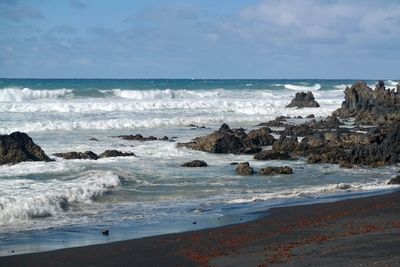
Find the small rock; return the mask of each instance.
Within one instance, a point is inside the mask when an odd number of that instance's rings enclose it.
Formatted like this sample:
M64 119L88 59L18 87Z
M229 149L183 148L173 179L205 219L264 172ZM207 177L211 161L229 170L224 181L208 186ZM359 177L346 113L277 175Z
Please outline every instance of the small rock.
M229 164L234 166L240 164L237 162L232 162Z
M88 140L93 141L100 141L96 138L91 138Z
M187 162L181 165L183 167L207 167L208 165L205 161L199 160L192 160L194 161Z
M307 92L308 93L302 92L296 93L295 97L291 102L290 104L285 107L295 107L299 108L310 107L315 107L313 108L320 107L320 106L317 101L316 102L314 96L311 91Z
M250 166L248 162L242 162L237 165L236 172L241 175L248 176L253 174L254 172L253 168L251 167Z
M106 231L102 231L102 235L108 236L109 234L109 230L104 230Z
M129 152L123 152L116 150L107 150L102 153L102 154L98 155L102 158L118 157L122 157L137 156L133 153Z
M67 160L80 159L86 159L95 160L99 159L99 156L93 152L91 151L87 151L85 152L74 152L58 153L54 153L53 155Z
M306 118L315 118L315 115L313 114L309 114L311 115L306 116Z

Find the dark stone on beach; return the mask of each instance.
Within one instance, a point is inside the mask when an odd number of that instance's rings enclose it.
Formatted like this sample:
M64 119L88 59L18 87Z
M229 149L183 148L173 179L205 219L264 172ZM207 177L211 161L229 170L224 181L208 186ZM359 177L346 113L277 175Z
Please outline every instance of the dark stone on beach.
M194 161L187 162L181 165L183 167L207 167L208 165L207 163L201 160L192 160Z
M39 146L35 144L31 138L25 133L19 132L15 132L8 135L0 135L0 164L15 164L26 161L52 161Z
M253 168L251 167L250 166L248 162L242 162L237 165L236 171L239 175L248 176L252 175L254 172Z
M400 175L399 175L394 178L390 179L390 181L388 183L389 185L394 184L400 184Z
M149 141L154 141L158 140L157 137L152 136L146 137L140 134L135 134L137 135L121 135L117 137L124 139L122 140L137 141L142 141L140 142Z
M99 156L93 152L91 151L87 151L85 152L74 152L58 153L54 153L53 155L67 160L80 159L86 159L95 160L99 159Z
M259 170L260 175L268 176L271 175L288 174L293 174L293 169L287 166L283 166L285 167L269 167L263 168Z
M123 152L116 150L107 150L105 151L98 156L102 158L118 157L122 157L137 156L134 153L130 152Z
M271 150L264 150L254 155L254 159L259 160L293 160L293 158L286 152L277 151Z
M203 151L213 153L220 153L243 154L253 154L261 151L261 148L253 144L251 139L248 139L247 135L243 129L237 129L231 130L227 124L222 124L219 130L209 135L195 138L192 142L184 143L179 143L177 147L186 147L191 149Z
M100 141L96 138L91 138L88 140L93 141Z
M374 125L396 123L400 123L400 94L394 92L390 90L386 90L383 82L378 82L375 91L371 88L363 81L358 81L350 87L347 87L345 91L345 99L340 109L336 110L334 114L340 117L346 118L351 117L355 117L357 122Z
M109 230L104 230L106 231L102 231L102 235L108 236L109 234Z
M296 93L295 97L294 98L289 105L285 106L290 108L293 107L301 108L310 107L315 108L320 106L317 101L316 102L313 93L309 91L308 93L302 92Z
M311 115L306 116L306 118L315 118L315 115L313 114L309 114Z

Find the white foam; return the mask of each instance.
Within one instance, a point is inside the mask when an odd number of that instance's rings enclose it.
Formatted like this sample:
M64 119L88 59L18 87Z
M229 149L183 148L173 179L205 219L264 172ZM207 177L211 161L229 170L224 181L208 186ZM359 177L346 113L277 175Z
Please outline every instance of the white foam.
M0 180L0 225L6 225L13 222L24 221L42 217L56 216L65 212L69 205L83 203L89 204L97 197L101 195L106 191L119 185L120 181L118 176L109 171L91 171L86 173L81 174L79 178L68 180L53 180L41 181L24 179Z
M391 80L387 80L386 82L385 80L385 87L388 89L394 89L398 87L396 86L400 83L399 82Z
M284 88L291 90L302 91L315 91L321 89L321 85L318 83L315 84L311 86L300 85L286 84L285 83Z
M342 90L346 89L346 88L351 86L351 84L343 84L339 85L335 85L334 88Z
M29 88L7 88L3 89L0 89L0 102L20 102L36 100L41 99L55 99L60 97L71 96L73 90L71 89L44 90L33 90Z
M221 89L211 90L173 90L169 89L161 90L128 90L114 89L112 90L102 90L101 92L105 93L112 92L116 96L123 98L138 100L149 100L172 99L185 99L217 97L220 97L227 94L226 90Z

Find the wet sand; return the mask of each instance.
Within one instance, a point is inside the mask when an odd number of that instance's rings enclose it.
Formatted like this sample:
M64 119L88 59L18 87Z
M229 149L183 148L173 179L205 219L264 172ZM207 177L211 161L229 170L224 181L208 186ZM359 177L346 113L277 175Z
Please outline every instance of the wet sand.
M31 254L0 257L0 266L398 266L400 259L400 191L388 194L341 201L337 202L271 209L264 218L251 222L218 228L138 239L98 245Z

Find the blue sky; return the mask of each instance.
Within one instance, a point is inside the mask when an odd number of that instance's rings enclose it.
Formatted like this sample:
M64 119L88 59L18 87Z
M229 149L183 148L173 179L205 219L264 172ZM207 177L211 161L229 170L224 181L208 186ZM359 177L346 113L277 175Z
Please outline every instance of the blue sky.
M112 1L92 0L0 0L0 77L140 78L343 78L400 79L400 1L374 0L221 0L152 0L140 1L116 0Z

